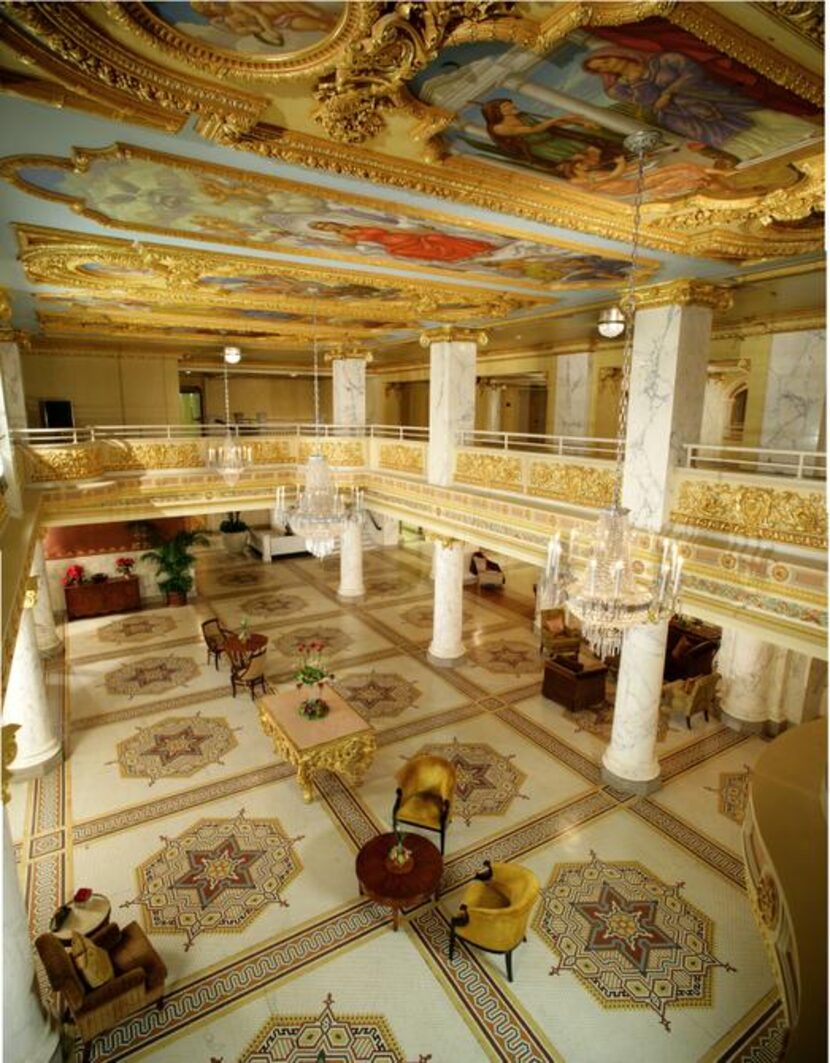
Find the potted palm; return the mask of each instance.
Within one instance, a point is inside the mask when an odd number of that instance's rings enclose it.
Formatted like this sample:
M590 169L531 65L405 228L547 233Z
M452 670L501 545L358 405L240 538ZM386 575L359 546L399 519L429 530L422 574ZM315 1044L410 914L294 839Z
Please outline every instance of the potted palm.
M220 524L219 529L222 534L224 546L228 554L237 555L244 553L247 542L249 525L240 518L240 511L230 511Z
M161 542L155 549L142 553L142 560L154 561L159 589L165 594L168 605L186 605L187 595L194 585L194 578L191 570L196 558L190 551L196 545L209 545L209 540L202 530L187 531L183 530L178 532L173 538Z

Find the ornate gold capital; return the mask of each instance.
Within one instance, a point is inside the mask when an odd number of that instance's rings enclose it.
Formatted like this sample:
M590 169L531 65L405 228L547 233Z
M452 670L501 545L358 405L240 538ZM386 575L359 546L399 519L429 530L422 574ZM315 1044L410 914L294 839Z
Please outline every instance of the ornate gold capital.
M458 545L463 545L463 541L441 533L425 532L425 540L428 542L438 543L445 548L451 548Z
M23 607L27 609L34 608L37 603L39 590L39 580L37 576L29 576L26 582L24 597Z
M3 804L8 804L10 799L9 776L9 769L17 754L16 732L20 729L20 724L10 723L2 726L0 737L2 765L2 798Z
M356 346L339 345L324 354L324 362L331 363L341 360L361 360L370 365L374 359L373 353L367 349Z
M450 325L445 325L433 329L425 330L420 337L420 345L425 348L439 342L475 342L479 348L486 346L489 340L489 334L484 330L480 330L460 328Z
M694 305L724 311L729 309L733 302L732 293L726 288L703 281L692 279L681 279L642 289L635 294L636 309L640 310L669 305L687 306Z

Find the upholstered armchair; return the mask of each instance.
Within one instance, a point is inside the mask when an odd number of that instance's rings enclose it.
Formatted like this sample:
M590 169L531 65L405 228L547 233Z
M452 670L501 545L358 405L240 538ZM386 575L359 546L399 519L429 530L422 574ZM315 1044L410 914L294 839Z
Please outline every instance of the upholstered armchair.
M216 618L210 618L202 623L201 627L202 633L207 649L207 663L209 663L213 657L217 671L219 664L219 658L224 651L225 647L225 631Z
M138 924L134 921L122 929L110 922L88 939L107 953L113 969L113 976L96 988L89 988L76 967L69 949L54 934L44 933L37 938L35 944L52 988L58 994L59 1008L67 1010L84 1043L83 1063L88 1063L93 1039L98 1034L114 1026L133 1013L154 1002L160 1010L163 1005L164 984L167 973L165 965Z
M581 632L579 626L567 626L565 616L565 609L561 607L541 610L540 619L540 651L550 657L561 656L578 656L581 643Z
M466 888L458 915L451 918L449 956L452 961L457 937L474 946L489 952L505 955L508 980L513 981L512 952L524 939L531 911L540 891L539 883L532 871L515 864L485 862L485 867Z
M702 711L707 723L709 719L709 709L714 710L718 708L717 690L720 677L718 672L687 679L679 679L662 686L661 708L668 713L681 713L686 716L687 727L691 730L691 718L694 714Z
M259 651L252 655L239 665L232 663L231 672L231 680L233 696L235 697L237 686L248 687L252 700L254 700L256 688L260 685L262 694L265 694L267 689L265 673L266 663L266 648L264 647Z
M488 559L482 551L476 551L471 557L471 570L476 576L479 589L501 589L507 580L499 564Z
M410 760L397 775L398 786L392 814L393 829L396 830L399 822L435 831L440 834L440 852L444 853L446 827L449 821L456 782L456 772L453 764L441 757L425 755Z

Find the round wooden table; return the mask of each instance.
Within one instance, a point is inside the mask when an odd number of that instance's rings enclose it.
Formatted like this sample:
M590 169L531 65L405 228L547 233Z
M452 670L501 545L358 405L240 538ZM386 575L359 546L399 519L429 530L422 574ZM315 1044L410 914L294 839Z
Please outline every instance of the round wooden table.
M268 636L260 633L250 632L244 642L236 632L225 637L224 649L234 667L238 668L243 667L247 664L251 657L268 644Z
M401 873L389 870L387 866L387 856L396 843L396 835L390 832L373 838L362 847L356 858L356 873L361 892L373 900L392 909L393 915L393 929L397 931L399 923L399 914L402 909L414 906L434 896L437 902L440 881L443 869L443 860L437 847L421 835L410 833L405 835L404 846L413 854L413 865L411 870Z
M60 928L54 932L56 937L66 945L70 945L73 930L87 937L100 929L109 921L111 910L111 904L109 898L102 894L94 893L82 906L74 901L69 901L68 906L70 910Z

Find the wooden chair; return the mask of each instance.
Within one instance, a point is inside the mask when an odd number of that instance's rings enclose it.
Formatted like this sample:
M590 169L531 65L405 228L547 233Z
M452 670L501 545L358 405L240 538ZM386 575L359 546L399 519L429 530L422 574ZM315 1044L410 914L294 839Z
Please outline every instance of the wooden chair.
M465 889L459 915L451 918L449 958L453 959L456 937L476 947L492 953L505 954L508 980L513 981L512 952L524 940L532 908L540 892L539 882L532 872L516 864L500 863L492 864L485 859L485 867Z
M399 783L392 813L393 831L400 822L438 832L440 836L440 852L444 853L446 827L449 821L456 782L456 772L453 764L441 757L427 755L411 759L396 776Z
M506 582L506 578L498 563L490 560L480 551L476 551L471 558L471 569L476 576L479 589L501 589Z
M665 711L671 713L677 712L685 715L688 729L691 729L691 717L702 710L706 723L709 719L709 710L716 710L719 706L717 691L720 675L716 671L707 675L703 675L688 679L680 679L662 685L661 708Z
M213 657L216 669L218 670L220 657L224 651L225 637L225 632L217 618L210 618L202 623L201 627L202 633L207 649L207 663L209 664L212 657Z
M265 673L266 661L266 649L264 648L254 654L244 663L240 665L232 665L231 672L231 680L233 696L235 697L237 685L243 686L249 689L253 701L257 685L261 686L261 691L264 696L267 690Z
M138 924L133 922L121 929L114 923L109 923L88 938L107 952L114 971L114 977L93 989L88 988L75 966L69 950L58 937L51 933L40 934L35 943L51 986L76 1026L84 1044L83 1063L88 1063L94 1037L118 1024L128 1016L154 1002L160 1010L163 1006L164 986L167 968ZM15 977L10 970L6 977Z
M565 618L565 609L561 607L541 610L540 619L540 652L552 658L559 656L565 656L578 657L581 641L581 632L579 626L567 626Z

